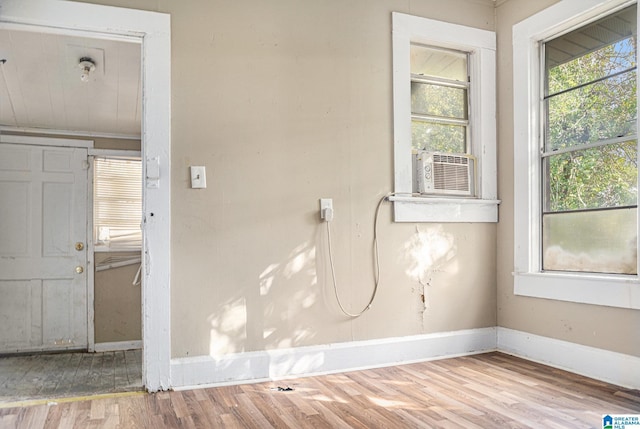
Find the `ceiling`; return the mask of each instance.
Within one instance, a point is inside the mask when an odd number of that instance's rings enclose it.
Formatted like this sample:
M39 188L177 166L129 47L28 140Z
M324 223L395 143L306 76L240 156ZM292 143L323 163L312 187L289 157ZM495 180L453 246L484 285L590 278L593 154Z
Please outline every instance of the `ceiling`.
M100 39L34 31L34 27L18 27L14 28L0 28L0 129L61 134L131 138L139 138L141 130L141 47L139 43L122 39ZM95 70L90 74L87 82L81 81L80 58L90 57L95 64Z

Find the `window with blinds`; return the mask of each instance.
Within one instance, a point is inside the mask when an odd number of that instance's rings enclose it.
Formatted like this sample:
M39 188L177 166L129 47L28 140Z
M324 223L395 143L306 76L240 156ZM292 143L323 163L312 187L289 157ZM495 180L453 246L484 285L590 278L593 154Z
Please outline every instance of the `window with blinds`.
M94 158L94 242L97 250L125 251L141 249L142 241L141 223L142 205L142 184L141 161L133 159L109 158L98 157Z

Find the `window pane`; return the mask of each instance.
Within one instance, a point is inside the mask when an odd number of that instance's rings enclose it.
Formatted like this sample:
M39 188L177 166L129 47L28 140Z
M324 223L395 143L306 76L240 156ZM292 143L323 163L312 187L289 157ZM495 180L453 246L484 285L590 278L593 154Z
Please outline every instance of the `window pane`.
M637 209L633 208L571 213L547 214L543 216L543 270L580 271L602 273L637 274L636 262L637 256L637 240L636 227Z
M466 153L466 126L457 125L443 124L425 121L416 120L412 120L412 148L416 150L426 150L432 152L457 153Z
M636 4L612 15L550 41L545 44L545 61L549 83L548 92L551 94L592 81L635 66L636 62L635 36L636 30Z
M443 117L463 119L467 119L467 93L466 89L449 87L440 85L412 82L411 85L411 95L412 113Z
M633 140L622 143L615 144L579 151L565 153L544 158L544 169L547 179L545 211L560 211L625 206L637 204L637 140Z
M467 64L467 54L453 51L432 48L421 45L416 45L412 44L410 48L411 50L411 73L420 75L436 77L464 82L468 81Z
M636 75L634 71L552 97L547 100L548 106L548 120L549 124L546 151L607 139L636 134Z
M142 240L141 228L142 206L142 185L141 162L137 160L102 158L96 158L94 164L94 230L96 244L119 250L134 249L140 249Z

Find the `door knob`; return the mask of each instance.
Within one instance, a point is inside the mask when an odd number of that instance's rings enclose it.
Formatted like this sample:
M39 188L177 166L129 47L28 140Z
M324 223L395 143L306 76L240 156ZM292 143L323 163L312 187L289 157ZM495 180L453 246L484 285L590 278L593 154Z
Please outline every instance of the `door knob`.
M75 245L75 249L78 251L80 251L84 249L84 245L83 242L77 242Z
M84 269L82 266L77 266L75 269L76 273L80 274L83 273Z

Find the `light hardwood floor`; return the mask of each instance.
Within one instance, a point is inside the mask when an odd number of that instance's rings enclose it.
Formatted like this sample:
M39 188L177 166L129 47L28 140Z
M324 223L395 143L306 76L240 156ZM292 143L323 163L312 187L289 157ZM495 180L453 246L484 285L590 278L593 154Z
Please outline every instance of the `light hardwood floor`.
M269 428L602 428L602 414L640 414L640 391L626 389L499 353L478 355L369 370L275 382L118 397L0 409L0 428Z

